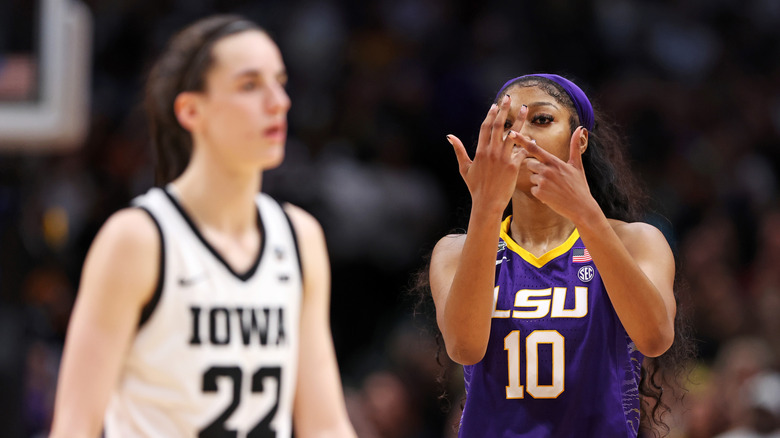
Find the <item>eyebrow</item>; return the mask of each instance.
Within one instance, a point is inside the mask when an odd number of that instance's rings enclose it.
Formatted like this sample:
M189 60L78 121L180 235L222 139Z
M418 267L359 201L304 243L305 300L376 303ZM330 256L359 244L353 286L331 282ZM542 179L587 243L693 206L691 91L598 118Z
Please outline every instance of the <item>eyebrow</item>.
M234 77L236 79L240 79L246 77L260 77L263 75L259 70L252 68L243 70L235 74ZM278 79L286 79L288 76L286 69L276 72L275 77Z
M254 77L261 76L261 74L258 70L254 69L248 69L240 71L234 75L234 78L239 79L243 77Z
M527 105L528 107L541 106L550 106L554 108L558 109L558 106L551 102L541 101L537 102L534 102Z

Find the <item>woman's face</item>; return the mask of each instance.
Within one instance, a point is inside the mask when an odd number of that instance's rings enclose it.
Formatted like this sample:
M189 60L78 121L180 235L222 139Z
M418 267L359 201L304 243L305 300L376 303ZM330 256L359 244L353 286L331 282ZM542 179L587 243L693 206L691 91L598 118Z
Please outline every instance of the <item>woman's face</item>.
M278 47L265 33L258 31L246 31L225 37L214 44L212 51L213 62L205 77L205 91L198 100L198 108L201 113L193 133L196 139L199 135L216 159L226 160L226 164L241 167L266 169L278 166L283 159L287 130L287 113L290 107L290 100L285 90L287 78L286 70Z
M530 139L535 141L539 146L564 161L569 159L570 142L572 134L570 122L572 115L569 109L561 105L552 96L536 86L526 87L514 85L505 92L511 97L511 105L505 125L505 133L513 130ZM524 161L519 170L517 187L527 193L530 192L529 172ZM526 105L529 109L524 123L518 117L522 105ZM526 160L536 159L530 156Z

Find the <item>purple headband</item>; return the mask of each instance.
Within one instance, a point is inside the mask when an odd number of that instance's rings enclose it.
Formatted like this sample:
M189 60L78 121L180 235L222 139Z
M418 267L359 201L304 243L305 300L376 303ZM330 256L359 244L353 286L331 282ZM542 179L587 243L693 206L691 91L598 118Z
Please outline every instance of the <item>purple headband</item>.
M585 93L575 84L569 80L561 76L553 74L531 74L518 77L507 81L501 88L499 94L508 86L518 80L527 77L541 77L552 81L561 86L571 98L573 102L581 125L588 129L588 131L592 131L594 127L594 114L592 106Z

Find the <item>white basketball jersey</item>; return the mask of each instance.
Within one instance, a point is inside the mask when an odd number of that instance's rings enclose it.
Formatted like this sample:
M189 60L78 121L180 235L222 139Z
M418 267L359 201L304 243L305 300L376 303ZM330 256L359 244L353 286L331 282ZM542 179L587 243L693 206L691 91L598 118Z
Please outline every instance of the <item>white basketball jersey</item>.
M237 274L206 241L169 190L155 188L134 200L135 205L148 211L156 222L162 239L160 278L154 297L144 310L138 331L128 353L117 388L110 401L105 420L106 437L265 437L288 438L292 433L291 418L296 379L302 283L299 256L294 232L288 218L278 203L266 194L257 195L258 225L261 231L262 246L255 264L245 273Z

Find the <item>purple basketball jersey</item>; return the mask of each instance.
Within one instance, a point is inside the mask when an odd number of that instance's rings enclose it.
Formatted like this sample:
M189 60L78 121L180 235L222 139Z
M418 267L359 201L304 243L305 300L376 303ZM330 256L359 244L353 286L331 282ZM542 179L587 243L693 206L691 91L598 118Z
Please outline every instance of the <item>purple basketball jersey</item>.
M481 363L463 367L467 396L458 437L467 438L485 437L498 438L637 437L640 403L638 389L642 356L626 333L612 306L598 271L576 230L562 245L537 258L523 249L508 236L510 217L503 222L496 261L495 302L487 351Z

